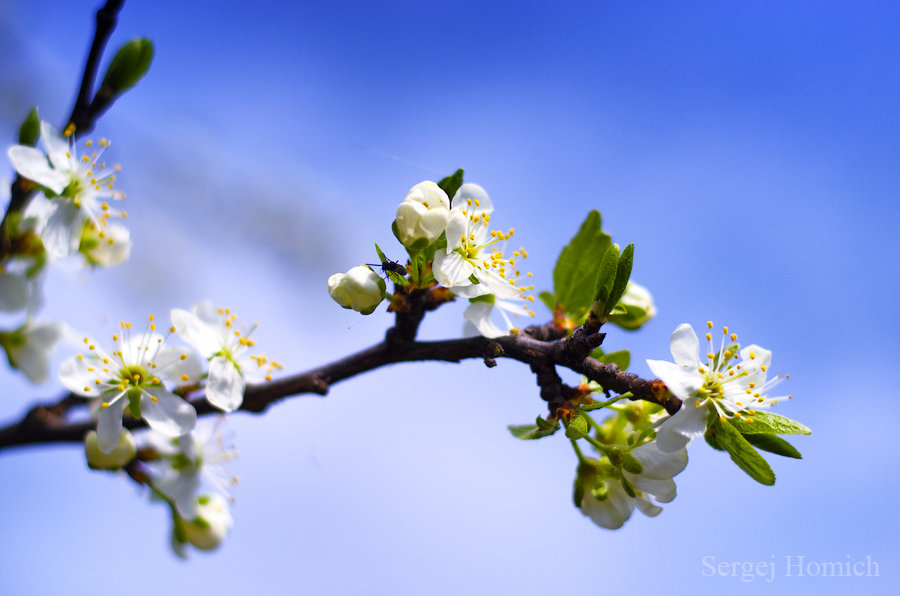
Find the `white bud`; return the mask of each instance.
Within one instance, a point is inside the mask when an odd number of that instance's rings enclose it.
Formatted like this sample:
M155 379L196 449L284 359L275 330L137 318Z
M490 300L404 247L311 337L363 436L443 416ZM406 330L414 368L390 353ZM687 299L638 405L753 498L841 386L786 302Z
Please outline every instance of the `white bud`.
M635 330L639 328L655 316L656 310L652 296L645 286L629 281L625 292L618 304L628 310L627 314L610 315L609 321L627 330Z
M412 250L422 250L434 242L445 231L449 217L450 202L446 194L434 181L424 181L414 186L408 193L403 202L398 206L394 226L397 237L403 245Z
M197 516L192 520L184 520L183 527L185 539L195 547L201 550L211 550L217 548L225 538L233 524L227 501L218 494L204 495L198 499Z
M85 450L88 466L93 469L102 470L116 470L120 469L134 458L136 451L134 440L129 431L123 430L118 442L110 453L103 453L99 448L96 431L89 431L85 438Z
M386 287L384 280L369 267L364 265L360 265L351 269L346 273L337 273L328 278L328 287L329 293L334 300L344 308L355 310L366 315L372 313L383 300Z

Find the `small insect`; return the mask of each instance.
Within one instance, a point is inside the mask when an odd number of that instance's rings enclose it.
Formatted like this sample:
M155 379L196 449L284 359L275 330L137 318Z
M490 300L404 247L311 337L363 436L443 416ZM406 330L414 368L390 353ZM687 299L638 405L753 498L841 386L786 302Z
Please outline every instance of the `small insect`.
M373 263L366 263L366 265L373 267L380 267L384 274L393 273L403 277L407 275L407 270L405 266L396 261L387 259L379 264Z

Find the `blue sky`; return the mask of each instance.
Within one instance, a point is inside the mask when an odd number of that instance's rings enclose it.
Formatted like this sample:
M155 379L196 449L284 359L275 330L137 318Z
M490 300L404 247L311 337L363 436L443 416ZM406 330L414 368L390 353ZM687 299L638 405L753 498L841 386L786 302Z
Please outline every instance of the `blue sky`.
M326 399L303 397L279 404L262 417L239 413L230 420L239 452L234 531L220 551L181 563L168 552L167 515L121 477L88 472L77 446L56 446L0 454L2 525L0 584L10 594L155 592L203 588L224 595L262 588L269 592L427 594L542 593L580 589L646 593L677 585L695 593L889 591L898 566L894 429L898 268L894 234L900 184L900 8L882 2L481 3L343 2L249 7L245 2L132 2L125 5L112 45L145 35L156 42L156 59L146 80L103 117L96 134L113 138L112 155L125 166L118 185L127 192L134 250L127 266L90 275L73 267L54 270L48 280L46 314L98 336L121 318L136 320L209 298L260 324L257 342L296 372L377 343L391 320L381 312L365 318L337 308L324 291L328 275L374 258L374 241L396 259L402 252L389 231L395 207L410 186L462 168L491 194L500 227L515 226L540 289L549 287L555 257L590 209L599 209L615 241L636 243L634 278L652 289L660 315L639 333L609 332L608 347L633 349L633 372L649 376L644 358L668 358L668 336L680 322L728 324L746 340L774 350L773 368L791 374L792 401L778 410L810 425L815 434L795 440L805 460L772 459L778 483L763 488L703 444L692 445L677 497L656 520L636 516L617 533L596 528L570 504L575 461L566 440L523 443L510 438L504 426L533 420L543 406L528 369L509 361L489 371L477 363L392 367L337 385ZM68 115L97 3L53 0L9 0L0 7L5 67L0 72L0 137L8 140L31 104L57 124ZM869 557L880 564L881 578L786 578L785 555L826 562ZM57 396L60 384L32 388L15 375L3 374L0 416L11 421L34 399ZM774 582L703 576L705 561L777 562ZM422 335L437 339L461 334L461 304L426 319Z

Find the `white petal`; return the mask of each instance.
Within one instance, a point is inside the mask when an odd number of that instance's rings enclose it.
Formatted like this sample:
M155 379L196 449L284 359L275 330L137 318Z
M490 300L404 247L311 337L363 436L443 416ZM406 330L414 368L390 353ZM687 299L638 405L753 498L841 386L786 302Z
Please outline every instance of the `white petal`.
M9 350L9 357L22 372L34 383L43 383L47 379L49 371L49 361L56 343L61 339L64 333L64 326L56 322L38 324L26 331L26 340L25 344Z
M457 248L461 246L462 237L467 234L468 226L468 219L466 215L462 213L462 209L453 209L450 213L446 228L447 247L446 251L448 254L452 252Z
M433 272L439 284L445 287L458 286L466 286L471 284L469 278L472 274L474 267L457 252L443 253L439 250L435 255L433 263Z
M193 351L177 346L166 345L160 349L153 361L157 366L157 374L162 378L173 381L177 384L194 383L199 383L203 374L203 366L198 356Z
M451 208L463 207L467 207L467 200L471 198L472 204L470 213L479 213L484 212L489 214L493 212L493 206L486 191L479 185L472 183L466 183L461 186L451 202Z
M660 450L667 453L675 452L683 448L692 440L703 434L706 429L707 408L703 406L697 406L695 400L688 400L683 402L682 406L675 415L663 421L658 431L656 442Z
M641 475L635 475L625 472L624 475L629 482L635 489L652 496L659 502L667 503L674 499L676 495L676 487L675 482L671 478L663 479L654 479Z
M685 449L672 452L663 452L654 440L634 449L630 452L641 464L643 469L640 475L655 479L670 479L682 471L686 466L688 459Z
M685 400L695 396L697 392L702 386L705 378L697 370L692 371L682 368L675 364L667 361L651 360L647 359L646 363L653 373L663 381L671 393L680 399Z
M218 323L212 325L196 314L180 309L172 309L171 314L171 319L177 333L188 343L196 348L206 359L222 349L220 336L218 330ZM204 308L204 315L208 314Z
M12 273L6 272L0 274L0 311L9 312L13 312L24 309L27 305L29 295L27 282L23 276Z
M670 349L675 363L682 367L696 370L701 365L698 357L699 351L699 342L696 334L693 329L688 323L679 325L671 336Z
M84 223L85 217L81 210L69 201L55 200L53 202L55 207L50 214L45 223L41 233L41 237L48 254L51 258L62 258L76 252L80 241L81 228Z
M206 398L210 403L226 412L233 412L242 404L245 385L243 378L232 362L223 357L217 357L211 360L206 388Z
M491 313L494 306L487 302L479 301L469 305L464 312L464 316L468 321L472 323L481 335L488 338L494 338L509 334L508 331L504 331L495 325L491 320Z
M193 519L197 514L199 482L199 475L194 471L182 471L178 476L174 490L174 495L175 504L179 514L186 519Z
M184 400L161 387L150 387L145 389L146 393L141 398L141 412L143 417L154 430L169 436L180 436L191 432L196 424L197 415L194 407ZM153 401L150 396L156 397L157 401Z
M604 480L608 488L608 497L603 501L596 500L591 494L586 493L581 506L582 513L591 518L597 525L609 529L619 529L630 517L634 507L634 499L628 496L617 480L608 478Z
M8 155L14 167L21 176L50 189L57 194L62 193L69 181L68 175L51 167L47 160L47 156L40 151L32 147L22 146L14 146L9 148Z
M98 415L97 439L100 451L105 454L110 454L114 450L120 439L123 426L122 422L123 414L128 402L128 400L121 396L109 403L108 407L100 409Z
M654 517L661 513L662 508L654 504L647 499L643 498L639 498L634 501L636 506L645 516Z
M92 390L86 391L84 387L96 387L95 382L98 377L96 372L87 371L89 366L83 359L72 357L67 360L60 366L59 375L60 380L68 390L79 395L87 397L97 397L97 392Z
M71 169L72 158L70 158L70 146L69 141L65 138L48 122L42 120L40 140L47 153L50 161L55 168L62 171L67 171Z

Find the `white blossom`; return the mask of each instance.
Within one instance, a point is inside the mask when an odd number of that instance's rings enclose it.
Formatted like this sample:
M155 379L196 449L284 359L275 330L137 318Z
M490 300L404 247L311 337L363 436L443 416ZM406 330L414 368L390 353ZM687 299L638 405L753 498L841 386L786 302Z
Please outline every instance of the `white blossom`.
M238 328L236 315L227 308L216 308L207 300L195 305L190 312L180 309L172 309L171 316L173 326L178 334L189 344L198 350L203 357L210 361L206 387L206 398L210 403L226 412L232 412L242 405L246 383L272 379L271 374L282 367L279 363L268 359L265 355L250 355L250 350L256 343L249 337L256 325L245 331Z
M40 139L45 152L30 146L18 145L9 148L8 155L18 173L23 177L41 185L51 200L49 205L42 212L36 227L50 258L60 258L77 251L85 221L89 221L98 228L102 238L109 218L114 216L125 217L125 212L110 207L109 200L121 200L125 195L113 188L118 167L108 167L101 159L103 152L109 145L109 140L101 139L99 151L94 149L92 141L85 141L85 153L79 155L72 137L67 139L60 135L53 126L46 122L42 122Z
M173 437L190 432L196 424L196 411L189 403L165 387L164 382L174 385L187 385L199 383L202 371L199 359L192 353L177 347L165 345L165 338L155 331L152 315L147 330L139 335L131 335L131 323L122 322L120 333L112 335L117 349L107 354L91 339L83 338L87 351L64 362L60 370L60 379L67 388L74 393L87 398L99 398L98 444L102 452L109 453L115 448L123 428L122 417L126 409L135 417L143 417L154 430Z
M394 228L401 243L411 250L421 250L435 242L445 230L450 216L450 202L445 192L435 183L431 181L424 181L411 188L406 197L397 208Z
M769 390L782 381L781 375L766 381L772 353L756 344L741 348L736 342L738 337L725 326L719 349L713 348L711 332L706 334L708 345L705 363L700 362L698 337L689 324L681 324L672 334L670 347L674 362L647 360L650 370L663 381L672 394L682 400L682 405L676 414L662 421L658 431L657 441L662 451L671 452L680 449L706 431L707 417L711 412L723 418L745 415L752 408L765 408L777 403L782 397L768 397ZM714 328L712 322L707 322L708 329Z

